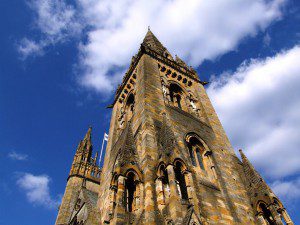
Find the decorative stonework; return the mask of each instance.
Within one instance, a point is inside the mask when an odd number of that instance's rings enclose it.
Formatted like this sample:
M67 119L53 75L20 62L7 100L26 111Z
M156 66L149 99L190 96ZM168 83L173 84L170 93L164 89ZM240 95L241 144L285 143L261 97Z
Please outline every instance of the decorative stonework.
M241 152L242 162L237 158L209 99L203 86L207 83L200 80L195 70L178 57L174 58L149 29L137 54L133 56L129 68L116 92L113 104L108 107L113 109L108 140L103 168L101 170L96 164L98 156L92 157L91 129L89 129L85 137L80 143L75 154L61 206L57 218L56 225L71 225L84 224L88 225L109 224L121 225L125 224L146 225L162 224L189 225L282 225L284 221L289 225L293 223L282 203L251 164L245 155Z

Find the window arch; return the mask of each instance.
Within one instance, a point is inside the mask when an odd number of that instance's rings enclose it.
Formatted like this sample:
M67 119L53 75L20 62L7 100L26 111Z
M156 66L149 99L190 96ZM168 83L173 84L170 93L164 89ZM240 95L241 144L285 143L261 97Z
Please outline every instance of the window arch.
M204 146L200 140L197 137L193 136L188 136L186 140L187 148L188 146L189 153L193 166L198 166L200 169L205 170L204 154L206 153L206 150Z
M129 172L125 181L125 197L126 209L128 212L132 212L133 211L135 195L136 189L135 178L135 174L133 172Z
M268 208L264 202L260 202L258 205L258 209L260 213L261 213L263 218L268 225L276 225L275 219L274 218L271 212Z
M131 170L127 172L125 180L125 185L124 198L123 202L125 207L125 209L127 212L131 212L135 211L139 208L138 204L139 206L140 191L141 185L140 180L137 174L134 170Z
M133 93L130 93L130 94L127 99L125 108L127 115L127 120L128 122L131 118L133 114L134 110L135 101L135 97Z
M156 184L156 188L158 204L160 209L162 209L167 202L169 201L170 195L170 186L168 172L165 164L163 163L158 166L157 174L157 178L155 182Z
M174 83L171 83L169 87L169 89L170 99L174 106L175 106L181 109L183 108L183 100L184 102L183 92L182 88L178 85Z
M184 175L184 168L183 164L179 161L176 161L175 164L174 169L176 182L178 186L178 189L180 196L182 200L188 200L188 194L187 187Z

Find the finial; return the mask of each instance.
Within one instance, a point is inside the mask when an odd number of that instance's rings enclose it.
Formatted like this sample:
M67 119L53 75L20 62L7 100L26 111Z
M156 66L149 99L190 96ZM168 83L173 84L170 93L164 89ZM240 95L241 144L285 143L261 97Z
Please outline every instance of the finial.
M150 26L148 26L148 31L150 31Z
M88 129L88 130L84 138L85 141L88 140L92 139L91 138L92 127L90 125Z
M96 166L97 162L98 156L98 151L97 151L94 158L94 163Z

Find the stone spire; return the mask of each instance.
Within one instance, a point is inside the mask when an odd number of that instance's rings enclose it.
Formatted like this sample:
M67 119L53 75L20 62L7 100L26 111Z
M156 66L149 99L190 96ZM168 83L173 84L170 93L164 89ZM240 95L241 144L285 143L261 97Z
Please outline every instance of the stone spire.
M83 141L86 145L87 146L91 146L92 145L91 138L92 127L89 127L89 128L83 140Z
M89 159L90 158L92 153L92 142L91 137L92 127L89 127L89 128L82 142L83 144L84 152L85 150L88 154Z
M147 32L142 44L146 46L147 46L161 55L165 57L170 57L172 58L171 54L169 52L156 37L152 32L148 26L148 32Z
M131 122L128 122L128 124L125 131L125 138L123 143L123 147L120 149L120 153L119 160L120 166L122 166L126 164L133 164L137 163L137 158L133 135L132 131Z
M92 127L89 127L89 128L83 140L81 140L77 148L74 160L76 161L80 160L79 161L83 160L89 162L90 162L92 154L92 151L93 149L91 137Z
M266 186L265 180L264 182L263 178L260 175L255 169L254 167L248 159L241 149L239 150L242 160L243 164L243 168L247 179L249 183L255 186L260 184L261 183L265 183Z
M163 113L163 119L162 124L159 135L159 141L161 145L161 152L160 157L163 158L167 158L164 160L168 160L174 151L173 151L175 147L175 137L173 132L171 129L166 113Z
M272 192L270 188L265 181L255 169L254 167L248 159L241 149L239 151L242 159L243 167L244 172L247 184L247 188L249 193L251 196L251 198L255 198L261 196L275 196L273 192Z
M92 128L90 126L83 140L81 140L76 151L71 168L69 175L69 178L73 176L80 176L85 179L87 178L96 182L99 182L100 178L99 177L101 171L96 162L97 162L98 152L96 153L95 158L92 158L92 153L93 149L91 137Z
M187 64L177 55L176 54L175 60L179 65L183 67L188 68Z

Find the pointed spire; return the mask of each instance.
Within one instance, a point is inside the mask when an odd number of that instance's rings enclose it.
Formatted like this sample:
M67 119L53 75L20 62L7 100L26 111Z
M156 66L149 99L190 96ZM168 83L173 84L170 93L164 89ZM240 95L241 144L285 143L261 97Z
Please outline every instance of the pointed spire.
M180 65L183 67L188 68L187 64L177 55L175 57L175 61Z
M98 151L97 151L94 158L94 165L98 164L97 163L98 155Z
M76 151L79 155L80 153L84 159L89 162L91 160L92 150L92 142L91 137L92 127L89 127L89 128L83 140L81 140Z
M150 26L148 26L148 30L146 34L142 44L143 44L149 47L158 53L165 57L168 55L168 56L172 57L170 53L168 51L156 37L152 32L150 29Z
M88 149L92 146L92 142L91 137L92 127L90 126L82 142L83 142L84 146L84 148L85 146L87 150Z
M125 164L133 163L137 163L136 149L135 146L133 135L132 131L131 122L129 122L126 128L125 132L125 138L123 143L123 147L120 150L120 159L121 166Z
M91 137L92 127L90 126L85 136L83 141L90 141L91 139Z
M162 153L166 155L168 158L173 152L173 150L175 146L175 138L173 133L169 125L169 122L166 113L163 113L163 119L161 128L159 137L162 148Z
M243 167L245 175L246 178L249 183L249 187L250 191L254 195L258 193L265 194L273 194L271 190L264 180L260 175L255 169L254 167L246 156L241 149L239 151L242 159Z

